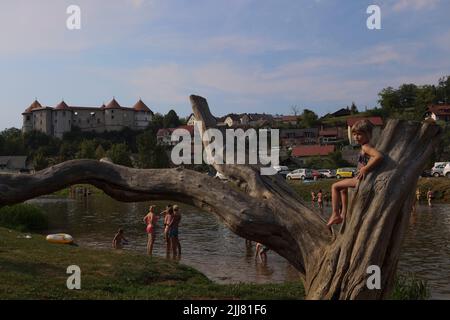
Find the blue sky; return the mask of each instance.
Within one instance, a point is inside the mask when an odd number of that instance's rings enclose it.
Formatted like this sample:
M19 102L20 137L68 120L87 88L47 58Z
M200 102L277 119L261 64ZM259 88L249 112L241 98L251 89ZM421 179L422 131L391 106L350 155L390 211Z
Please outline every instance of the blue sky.
M114 97L124 106L131 106L141 97L153 111L165 113L173 107L181 117L191 113L189 94L198 94L206 97L214 114L221 115L231 112L258 112L291 114L291 105L312 109L321 115L355 102L361 109L377 105L377 94L382 88L407 83L437 83L438 78L450 74L450 0L283 0L279 1L251 0L70 0L6 0L1 3L0 20L0 128L21 127L21 113L37 97L42 104L54 106L63 98L69 105L98 106ZM66 29L66 7L76 3L81 9L82 30L70 31ZM366 9L371 4L380 5L382 17L382 30L368 30L366 26Z

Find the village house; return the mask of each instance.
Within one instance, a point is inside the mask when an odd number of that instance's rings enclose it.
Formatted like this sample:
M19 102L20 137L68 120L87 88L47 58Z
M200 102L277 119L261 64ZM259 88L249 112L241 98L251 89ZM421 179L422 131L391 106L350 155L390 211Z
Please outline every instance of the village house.
M297 125L301 118L300 116L292 115L289 115L285 116L280 116L274 117L274 122L278 124L285 125L293 125L293 126Z
M303 164L307 161L312 158L318 157L327 156L335 151L335 145L303 145L301 146L297 146L292 148L291 157L295 158L299 164Z
M28 157L26 156L0 156L0 173L29 173L33 171L33 167L32 166L28 161Z
M450 122L450 105L430 105L429 107L428 105L428 110L425 115L426 118L431 118L436 121L441 121Z
M341 127L336 127L326 128L322 126L319 132L319 143L323 145L327 145L341 143L345 141L346 136L346 132L345 128Z
M22 132L28 132L34 130L56 137L61 138L65 132L70 132L74 127L78 128L82 131L98 132L113 131L119 131L125 128L129 128L135 130L141 130L146 128L153 117L153 113L141 99L132 108L123 107L113 98L109 104L98 107L91 107L69 106L63 101L54 107L43 106L36 100L22 113L23 117L23 123Z
M347 131L349 142L352 146L357 144L353 139L353 135L351 131L352 126L357 122L364 119L369 120L374 126L372 133L372 142L377 141L380 136L382 129L383 125L383 121L381 117L354 117L356 118L351 118L347 119Z
M176 128L163 128L158 130L157 133L157 143L160 145L168 146L172 146L176 145L179 141L172 141L171 138L173 132L177 129L183 129L187 130L190 134L192 139L191 141L193 142L194 132L194 126L188 125L183 125Z
M340 117L349 116L351 115L351 111L348 107L346 108L342 108L333 113L329 113L324 116L323 117L323 118L334 117Z
M280 140L280 146L291 147L301 145L309 145L318 143L318 138L319 128L308 128L306 129L281 129L279 134Z

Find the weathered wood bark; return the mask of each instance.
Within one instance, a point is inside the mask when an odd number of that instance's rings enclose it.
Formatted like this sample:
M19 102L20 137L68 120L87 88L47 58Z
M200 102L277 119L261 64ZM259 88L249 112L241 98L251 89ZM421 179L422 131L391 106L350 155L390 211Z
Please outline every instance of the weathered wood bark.
M260 176L258 166L230 165L215 165L216 169L230 178L232 182L226 183L196 172L179 168L138 170L103 162L88 160L75 160L59 164L31 175L0 175L0 206L17 203L79 183L89 183L96 186L112 197L121 201L172 200L183 202L214 213L234 232L242 237L263 243L287 259L302 275L308 299L378 299L386 296L390 289L397 264L402 240L407 224L413 195L418 177L437 140L440 131L437 125L391 120L387 125L377 146L385 156L383 163L356 188L347 219L338 232L332 234L326 227L325 221L315 212L305 206L299 197L279 176ZM202 121L202 130L216 126L216 120L211 114L205 98L191 95L191 101L196 118ZM370 290L366 287L367 269L371 264L380 266L382 274L382 286L380 290Z

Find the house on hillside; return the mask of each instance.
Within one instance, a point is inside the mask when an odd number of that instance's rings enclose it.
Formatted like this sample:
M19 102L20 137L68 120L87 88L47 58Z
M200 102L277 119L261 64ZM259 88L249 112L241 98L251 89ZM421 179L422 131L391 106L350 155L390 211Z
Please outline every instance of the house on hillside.
M356 143L353 139L353 136L351 130L352 126L358 121L365 119L369 120L374 126L372 134L372 142L377 141L380 136L383 126L383 121L381 117L353 117L355 118L351 118L347 119L347 130L349 142L352 145L356 145Z
M187 125L183 125L176 128L163 128L158 130L157 135L157 143L160 145L168 146L172 146L176 145L179 141L172 141L171 138L174 131L178 129L182 129L187 130L190 134L191 138L191 142L193 143L194 131L194 126Z
M335 151L335 146L333 145L302 145L304 146L299 146L292 148L291 158L292 157L296 159L297 159L299 163L303 164L308 160L312 158L317 157L327 156Z
M346 136L346 132L345 128L339 127L326 128L322 126L319 132L319 143L323 145L327 145L341 143L345 141Z
M31 173L33 170L32 164L28 163L28 157L26 156L0 156L0 173Z
M432 105L428 106L428 110L425 114L426 119L427 118L431 118L436 121L441 121L450 122L450 105L446 104L447 105Z
M329 113L324 116L323 118L340 117L349 116L351 115L351 111L348 107L346 108L342 108L333 113Z
M274 117L274 122L278 124L285 125L297 125L301 118L300 116L290 115L286 115L288 116L282 116Z
M279 134L280 142L281 146L291 147L295 146L317 144L318 142L318 138L319 128L308 128L306 129L281 129Z

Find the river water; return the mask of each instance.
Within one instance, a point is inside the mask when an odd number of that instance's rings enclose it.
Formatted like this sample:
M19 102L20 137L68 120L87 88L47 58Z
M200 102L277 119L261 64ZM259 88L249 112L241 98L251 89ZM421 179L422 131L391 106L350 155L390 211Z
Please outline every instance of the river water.
M272 252L268 252L268 263L264 265L254 260L254 248L247 248L243 239L234 234L221 224L214 215L200 211L193 207L179 204L183 215L180 227L180 239L182 246L182 255L181 262L197 269L216 282L221 283L251 282L258 283L278 283L298 279L298 272L283 258ZM71 199L49 196L42 197L28 201L44 209L50 220L50 233L62 232L71 234L79 245L97 248L111 248L111 241L118 228L123 228L130 243L124 248L145 254L147 237L142 219L148 210L149 202L131 203L118 202L104 195L92 195L85 198ZM418 278L427 281L431 290L431 297L437 299L450 299L450 205L436 205L432 208L419 206L415 215L411 217L399 264L399 272L414 272ZM155 243L154 256L165 256L165 246L162 235L161 221L159 221L159 233ZM152 202L162 210L167 202Z

